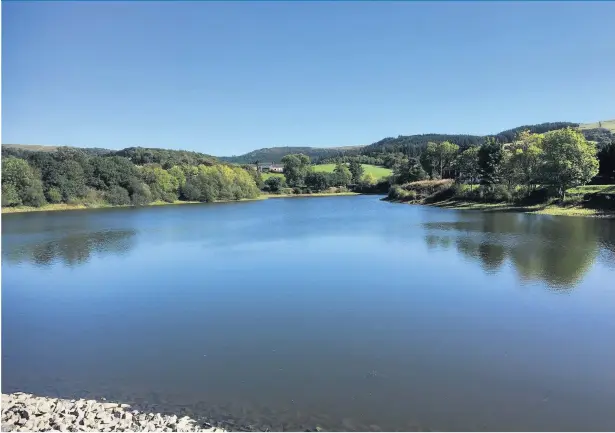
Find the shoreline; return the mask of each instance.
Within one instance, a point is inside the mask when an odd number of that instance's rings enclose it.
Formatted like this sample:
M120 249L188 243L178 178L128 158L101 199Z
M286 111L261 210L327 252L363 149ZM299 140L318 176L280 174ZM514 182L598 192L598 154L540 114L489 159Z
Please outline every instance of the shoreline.
M106 205L88 206L84 204L77 204L73 205L64 203L54 204L50 204L39 207L29 207L25 206L17 207L2 207L1 214L14 214L21 213L81 210L110 209L119 208L130 208L174 205L201 204L208 204L207 202L191 201L182 201L178 200L173 202L156 201L143 206L123 205ZM229 203L265 200L272 198L295 198L339 196L344 196L361 195L360 193L348 192L340 193L324 193L302 194L262 194L255 198L232 200L222 200L211 202L214 203Z
M488 203L449 199L443 201L431 203L402 201L396 200L384 200L393 203L436 207L453 210L466 210L486 212L512 212L543 215L560 216L590 217L593 218L615 218L615 211L604 210L585 207L581 205L577 205L563 206L551 204L517 205L513 203L502 202L500 203Z
M3 431L165 431L212 432L223 432L227 431L208 422L201 422L189 417L150 412L133 409L131 405L103 400L69 399L36 396L28 393L17 392L10 394L2 394L1 426Z

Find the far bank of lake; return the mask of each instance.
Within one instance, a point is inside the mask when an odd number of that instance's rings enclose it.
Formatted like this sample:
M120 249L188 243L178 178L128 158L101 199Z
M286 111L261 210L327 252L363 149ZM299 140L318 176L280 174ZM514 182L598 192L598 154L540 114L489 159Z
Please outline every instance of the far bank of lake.
M32 212L43 212L56 211L97 209L120 208L146 207L155 206L179 205L192 204L208 204L204 202L192 201L184 201L179 200L172 202L158 201L142 206L134 206L130 205L122 206L117 206L105 204L101 204L90 206L83 204L68 204L64 203L54 204L49 204L39 207L22 206L16 207L2 207L1 214L8 214ZM323 193L301 194L263 194L256 198L250 199L231 200L223 201L216 201L211 203L231 203L262 200L273 198L316 197L350 196L355 195L360 195L359 193L349 192L342 192L340 193Z
M407 203L403 201L387 200L393 203L410 204L424 206L432 206L456 210L468 210L488 212L512 212L540 214L559 216L573 216L615 218L615 212L610 210L590 208L579 205L562 206L554 204L517 205L510 203L486 203L458 200L445 200L434 203ZM87 206L83 204L50 204L40 207L2 207L2 214L10 214L32 212L40 212L116 208L130 208L136 206L117 206L107 205ZM213 203L227 203L262 200L280 198L339 197L362 195L383 195L381 194L367 194L352 192L334 193L290 194L263 194L256 198L230 201L217 201ZM138 207L196 204L207 204L202 202L192 201L178 201L172 203L161 201L154 202L147 205Z

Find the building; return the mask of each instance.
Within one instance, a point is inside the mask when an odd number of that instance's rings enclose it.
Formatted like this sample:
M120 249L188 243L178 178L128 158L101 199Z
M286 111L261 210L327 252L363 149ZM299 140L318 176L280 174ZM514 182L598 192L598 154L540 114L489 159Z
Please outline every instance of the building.
M258 170L261 172L268 172L283 173L283 167L285 167L281 164L267 163L259 163L258 166Z

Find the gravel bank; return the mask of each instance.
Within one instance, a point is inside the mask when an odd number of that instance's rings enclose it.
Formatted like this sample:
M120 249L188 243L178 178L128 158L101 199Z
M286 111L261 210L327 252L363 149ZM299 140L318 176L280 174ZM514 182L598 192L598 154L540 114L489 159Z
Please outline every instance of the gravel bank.
M161 431L204 432L223 432L223 430L205 423L201 425L196 421L186 416L179 418L174 415L165 415L158 413L148 413L131 410L130 405L81 399L73 400L39 397L24 393L13 394L2 394L1 423L2 431L100 431L104 432L119 431Z

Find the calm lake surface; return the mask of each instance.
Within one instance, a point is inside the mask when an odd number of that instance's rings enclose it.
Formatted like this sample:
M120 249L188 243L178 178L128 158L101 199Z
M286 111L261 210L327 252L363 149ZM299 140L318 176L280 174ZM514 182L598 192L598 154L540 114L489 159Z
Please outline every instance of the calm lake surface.
M615 430L615 221L506 213L481 213L385 203L373 196L267 200L255 202L2 215L2 392L24 391L60 397L102 397L174 411L275 429L395 430Z

